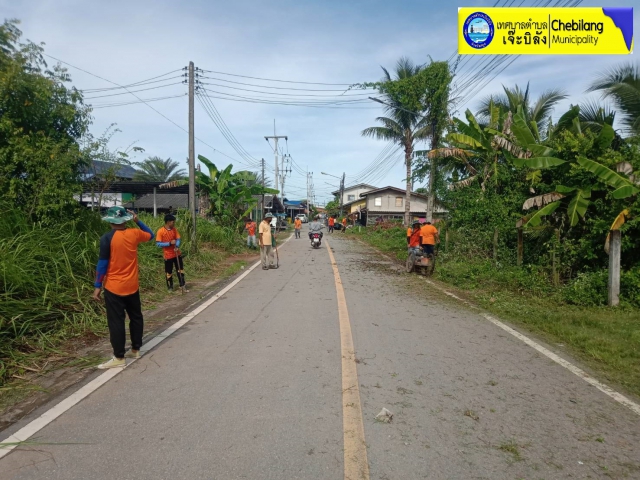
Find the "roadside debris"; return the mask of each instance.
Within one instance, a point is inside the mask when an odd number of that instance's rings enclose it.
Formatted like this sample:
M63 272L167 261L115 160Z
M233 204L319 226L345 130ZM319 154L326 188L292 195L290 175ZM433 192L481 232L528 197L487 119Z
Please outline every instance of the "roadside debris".
M393 417L393 413L391 412L387 409L383 407L381 411L376 415L375 420L384 423L390 423Z

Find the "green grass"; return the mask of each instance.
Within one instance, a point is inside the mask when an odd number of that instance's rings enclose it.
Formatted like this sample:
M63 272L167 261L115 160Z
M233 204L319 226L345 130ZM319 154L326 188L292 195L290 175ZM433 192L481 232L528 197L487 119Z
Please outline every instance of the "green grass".
M604 306L583 306L570 304L567 300L567 289L576 289L573 285L554 287L544 269L534 266L520 267L496 264L491 259L441 251L439 255L434 278L453 286L478 305L504 319L512 322L542 337L549 343L560 349L567 349L591 368L609 381L617 384L636 395L640 395L640 310L630 302L623 302L622 306L614 309ZM380 230L369 228L359 233L352 231L347 235L358 238L402 261L406 260L406 230L399 228Z
M44 366L46 357L56 357L59 361L68 361L70 352L60 350L61 346L75 339L84 340L94 336L105 336L107 330L103 305L91 301L100 236L110 228L92 212L82 210L78 218L50 225L32 224L17 209L5 204L0 204L0 396L7 394L6 382L33 372L43 373L52 366ZM203 219L198 220L197 230L199 249L197 253L190 253L188 215L178 217L178 227L182 234L187 280L216 277L220 274L222 264L228 255L246 251L242 236L229 228L215 225ZM153 241L139 246L140 284L144 308L165 298L164 268L161 251ZM141 219L155 232L163 223L163 219L141 214ZM233 273L227 267L226 276Z

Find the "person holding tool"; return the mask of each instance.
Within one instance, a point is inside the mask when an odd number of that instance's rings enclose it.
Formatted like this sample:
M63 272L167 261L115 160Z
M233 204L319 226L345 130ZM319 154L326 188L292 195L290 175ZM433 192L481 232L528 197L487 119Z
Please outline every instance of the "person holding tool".
M164 216L165 225L159 229L156 235L156 245L162 248L164 257L166 280L167 288L171 293L173 290L173 268L175 266L180 288L183 294L188 292L185 282L184 269L183 261L179 247L181 243L181 237L175 225L176 217L170 213Z
M104 286L104 298L111 345L113 349L113 358L101 364L96 368L103 369L125 367L125 345L126 341L125 312L129 318L129 326L131 345L130 357L139 358L142 344L144 324L139 291L139 275L137 253L137 248L140 243L150 241L153 237L152 230L139 220L136 213L119 206L109 207L103 220L111 224L111 231L103 235L100 239L99 255L94 286L93 300L101 302L101 293ZM140 228L127 228L125 224L131 220Z
M407 228L407 236L408 252L410 255L413 250L416 254L419 252L421 245L421 229L419 220L414 220L411 227Z
M345 215L342 220L342 228L344 234L346 232L347 222L347 218Z
M271 230L271 221L274 217L271 213L267 213L264 217L262 222L260 223L258 232L259 234L259 242L261 254L262 268L264 270L273 269L277 268L274 264L274 258L273 243L275 240Z

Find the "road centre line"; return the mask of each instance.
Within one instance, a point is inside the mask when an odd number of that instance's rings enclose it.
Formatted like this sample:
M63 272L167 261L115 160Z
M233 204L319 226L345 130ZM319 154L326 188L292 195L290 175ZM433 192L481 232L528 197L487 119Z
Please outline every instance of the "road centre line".
M123 372L126 368L114 368L106 371L54 406L10 436L0 442L0 459L7 455L13 450L56 419L117 375ZM179 320L144 344L140 350L141 358L152 349L174 333L223 296L250 274L262 261L257 261L231 283ZM132 359L127 365L134 363L137 359ZM288 242L292 237L291 235L281 246Z
M523 342L543 355L567 369L571 372L627 408L640 416L640 405L605 384L602 383L592 377L583 370L544 347L533 340L510 327L491 315L481 312L481 316ZM479 308L461 298L437 285L434 281L424 280L429 284L445 294L458 300L475 309Z
M338 267L328 241L325 240L333 271L336 290L341 341L342 375L343 429L344 455L344 480L368 480L370 476L364 432L363 420L359 389L355 351L345 295Z

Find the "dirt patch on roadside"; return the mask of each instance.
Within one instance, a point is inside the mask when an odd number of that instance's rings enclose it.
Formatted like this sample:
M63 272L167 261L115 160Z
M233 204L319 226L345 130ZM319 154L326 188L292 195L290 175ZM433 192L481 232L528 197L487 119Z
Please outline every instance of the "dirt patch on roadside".
M51 400L58 394L84 380L95 372L95 366L111 354L111 348L107 336L105 319L105 337L89 333L68 342L59 348L60 354L47 359L39 372L32 372L20 378L21 383L9 386L3 394L7 396L3 409L0 413L0 432L6 428ZM145 321L145 342L181 317L211 295L220 290L244 270L245 266L259 260L259 255L251 254L230 255L216 266L210 278L200 278L188 282L189 293L183 295L179 293L172 294L159 303L155 303L152 308L143 310ZM10 388L15 388L14 402L10 397Z

